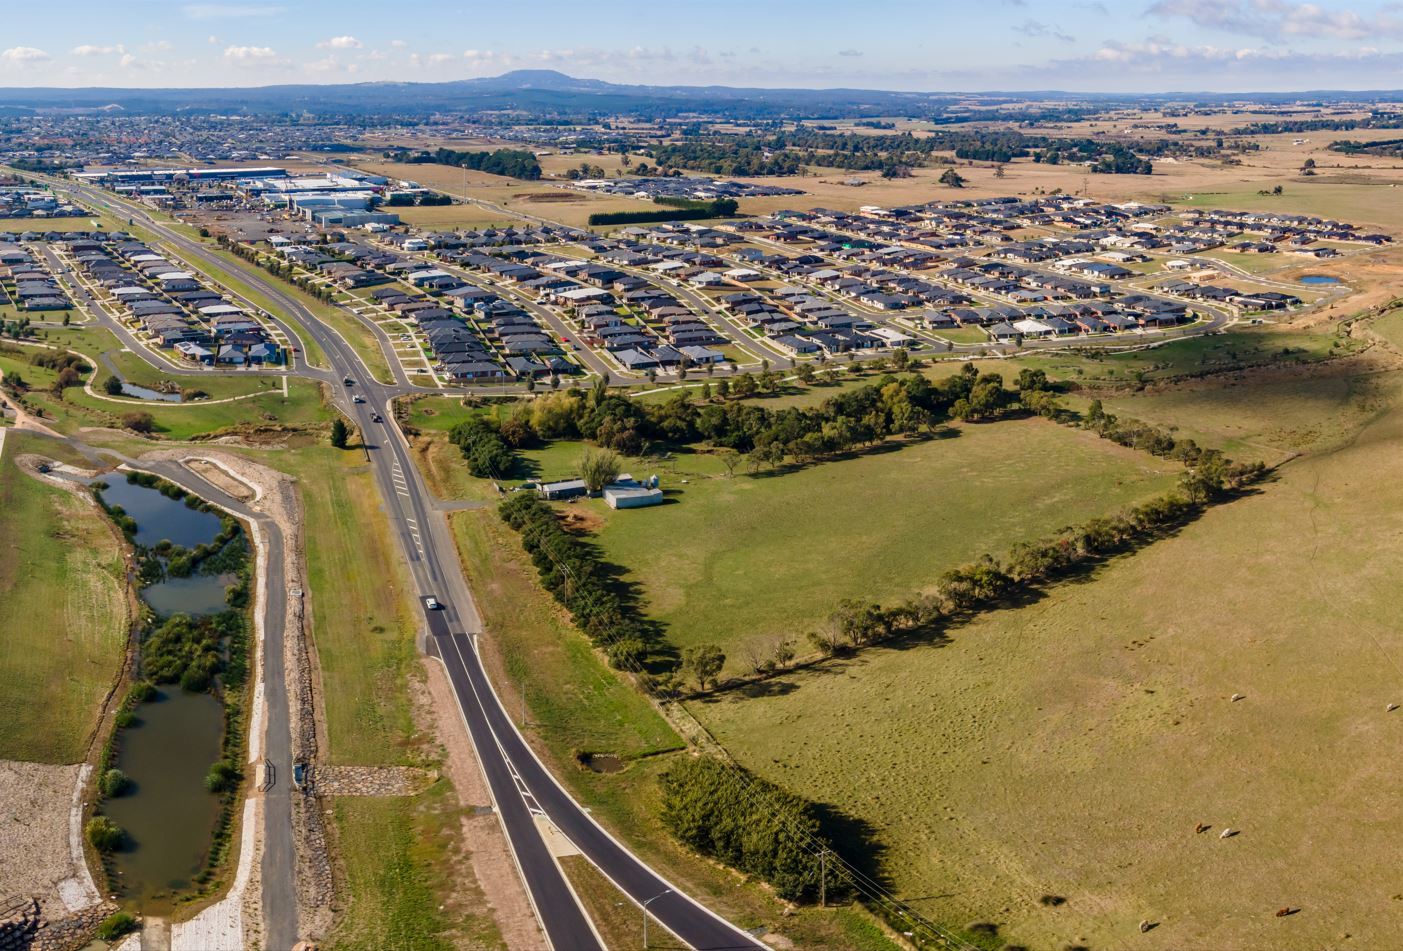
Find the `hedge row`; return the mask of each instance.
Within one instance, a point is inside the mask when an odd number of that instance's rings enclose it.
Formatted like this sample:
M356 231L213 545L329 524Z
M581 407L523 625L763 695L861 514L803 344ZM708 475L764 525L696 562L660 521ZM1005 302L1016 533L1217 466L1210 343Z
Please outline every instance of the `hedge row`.
M735 215L737 206L735 200L719 199L711 202L653 211L636 211L606 212L590 214L588 224L592 226L599 225L651 223L723 217Z
M748 774L711 756L682 758L659 777L662 791L661 821L676 838L698 852L771 884L782 898L798 902L817 901L822 871L817 852L826 847L816 806L770 782ZM849 885L836 873L836 862L834 872L827 877L827 898L844 897Z
M665 646L658 626L644 619L637 605L610 580L617 570L600 559L593 545L564 530L553 508L533 492L516 492L499 506L499 516L521 536L522 543L537 570L544 587L571 613L574 622L595 644L605 650L611 664L617 668L636 667Z

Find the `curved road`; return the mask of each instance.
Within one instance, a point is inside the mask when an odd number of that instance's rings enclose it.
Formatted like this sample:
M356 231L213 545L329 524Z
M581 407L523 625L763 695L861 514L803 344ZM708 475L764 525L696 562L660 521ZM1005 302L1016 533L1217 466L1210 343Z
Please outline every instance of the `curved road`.
M445 515L430 504L431 497L411 459L407 441L393 421L391 400L417 387L376 383L347 341L253 267L240 267L240 277L290 315L326 354L331 371L296 369L297 374L331 383L334 403L358 427L367 456L421 600L434 595L442 608L425 611L429 633L423 648L444 664L516 862L550 946L558 951L589 951L604 947L546 844L537 822L548 821L638 905L648 900L651 917L696 949L760 949L766 947L675 888L600 827L554 778L514 727L491 685L472 639L482 631L481 619L462 571ZM122 217L134 219L179 250L185 260L229 269L232 265L136 206L119 203L92 189L56 182L92 205L106 207ZM274 849L271 841L264 860L264 902L269 948L289 948L297 941L294 892L271 887ZM289 734L286 699L278 721L269 707L268 734ZM274 819L269 809L268 838L281 837L282 814ZM279 775L291 776L291 762L273 761ZM357 392L365 397L363 404L352 401ZM377 410L387 422L373 422ZM289 808L286 840L291 842Z

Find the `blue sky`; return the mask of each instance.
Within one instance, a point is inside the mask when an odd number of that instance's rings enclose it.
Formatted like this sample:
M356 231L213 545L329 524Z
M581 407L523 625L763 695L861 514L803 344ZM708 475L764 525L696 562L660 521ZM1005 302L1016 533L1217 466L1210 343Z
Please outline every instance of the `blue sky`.
M1213 91L1403 88L1403 1L1377 0L967 0L661 0L640 4L542 0L215 0L65 0L54 5L27 3L5 10L0 28L0 85L238 86L293 82L438 81L499 74L510 69L543 68L619 82L942 90Z

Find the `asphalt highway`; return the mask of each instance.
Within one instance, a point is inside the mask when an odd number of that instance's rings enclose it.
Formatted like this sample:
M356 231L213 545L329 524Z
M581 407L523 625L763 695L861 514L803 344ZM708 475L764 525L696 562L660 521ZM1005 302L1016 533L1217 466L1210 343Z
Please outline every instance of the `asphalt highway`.
M444 665L516 862L550 947L558 951L590 951L604 947L536 825L548 821L638 905L646 901L653 919L695 949L762 948L766 947L672 886L605 831L566 793L516 730L492 687L470 636L482 634L482 621L460 567L446 517L436 507L411 458L407 441L394 422L391 399L418 388L402 384L386 385L375 381L348 342L251 265L240 269L240 277L272 302L298 326L279 325L293 339L309 335L326 353L330 371L298 367L295 373L329 383L335 405L355 425L396 536L405 552L421 606L432 595L441 607L425 610L429 635L421 646ZM199 243L143 211L94 190L60 183L93 206L104 207L156 233L189 263L231 267ZM269 948L289 948L297 940L294 892L268 888L274 857L291 855L290 809L285 850L269 841L263 865ZM285 749L290 734L285 697L282 711L269 710L268 735L280 734ZM269 820L268 839L285 835L281 822ZM291 776L291 765L274 762L279 776ZM372 421L377 411L385 422Z

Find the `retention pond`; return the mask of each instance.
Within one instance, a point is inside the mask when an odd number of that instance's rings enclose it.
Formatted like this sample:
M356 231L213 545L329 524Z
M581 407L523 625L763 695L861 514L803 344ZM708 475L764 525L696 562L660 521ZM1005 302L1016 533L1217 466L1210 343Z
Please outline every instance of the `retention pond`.
M104 799L99 810L123 830L122 844L107 857L113 887L124 902L147 913L167 913L181 897L197 892L206 880L211 848L229 792L206 788L212 765L225 757L227 721L222 689L242 690L242 675L232 687L223 683L233 665L226 630L242 629L244 623L240 597L242 534L192 497L115 477L105 477L98 486L101 499L135 545L143 586L139 593L154 615L144 630L137 665L139 679L157 682L145 701L129 705L119 722L108 764L126 776L125 789Z

